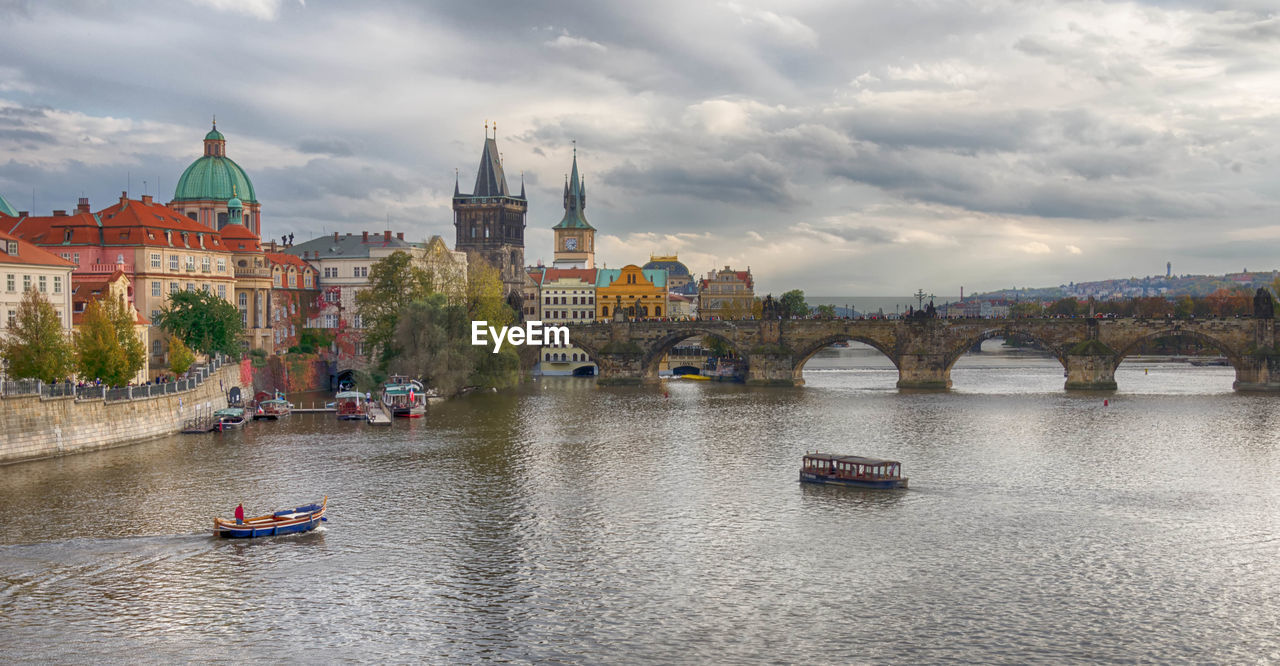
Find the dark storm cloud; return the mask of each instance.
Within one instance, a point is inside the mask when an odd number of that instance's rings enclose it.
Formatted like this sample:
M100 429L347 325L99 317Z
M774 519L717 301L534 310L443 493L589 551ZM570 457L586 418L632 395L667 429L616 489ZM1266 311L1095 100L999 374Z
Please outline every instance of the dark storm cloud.
M97 201L115 198L132 178L172 184L194 158L214 112L232 155L254 180L269 231L360 230L380 221L414 234L451 233L449 201L456 167L465 191L474 180L484 119L500 119L499 146L513 190L524 171L532 239L560 219L563 175L570 169L575 138L590 190L589 217L604 235L692 233L709 241L682 249L710 263L714 255L737 256L793 281L816 269L836 276L849 257L832 253L874 245L856 279L923 269L987 276L996 256L1017 267L1022 252L1044 264L1043 248L1075 247L1062 263L1111 261L1144 252L1141 239L1157 233L1188 253L1204 241L1199 227L1258 224L1280 213L1276 97L1278 24L1272 3L1244 1L1119 3L977 1L948 3L758 5L746 0L711 2L362 3L230 0L117 4L87 1L0 4L11 25L0 50L0 186L12 201L35 188L63 208L82 189ZM955 237L975 239L960 251L920 249L906 262L896 241L953 219ZM990 225L1009 225L1026 238L985 232ZM887 209L902 219L865 219Z

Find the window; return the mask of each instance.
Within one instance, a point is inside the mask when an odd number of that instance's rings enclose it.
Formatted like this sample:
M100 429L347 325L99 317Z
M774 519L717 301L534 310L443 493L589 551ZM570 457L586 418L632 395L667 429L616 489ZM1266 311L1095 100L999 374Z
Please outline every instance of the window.
M360 314L355 314L353 318L353 324L352 322L353 327L358 329L362 327L362 320Z
M278 288L282 286L282 281L281 276L279 272L273 272L273 282L274 286Z
M248 328L247 310L240 310L242 322L242 328Z
M160 314L160 310L156 309L151 310L151 321L154 323L158 319ZM155 343L158 344L160 340L156 340Z
M77 267L80 263L80 257L79 253L73 253L72 258L73 263L77 265Z
M16 317L16 310L8 310L7 319L7 324L9 327L13 327L15 323Z
M62 293L62 276L53 276L53 293L58 294Z
M212 292L211 291L211 285L208 283L204 283L203 282L202 287L203 292L208 293Z
M247 308L247 293L242 292L237 295L238 303L241 308Z
M312 274L308 272L304 276L304 288L312 288Z
M170 255L169 260L169 270L174 271L179 270L179 259L177 255Z
M176 294L179 290L179 283L175 282L170 282L170 294Z
M39 291L42 293L47 293L47 277L43 275L38 276Z
M195 271L195 257L191 255L186 255L185 260L186 270L191 271Z
M16 256L18 253L18 243L15 241L7 241L7 253L12 256Z
M161 296L162 287L160 281L151 281L151 296L156 297Z
M227 298L226 297L226 284L219 284L217 287L218 296L223 299Z
M325 328L338 328L338 316L335 314L325 314Z
M189 283L186 283L186 291L189 292L194 292L195 290L195 284L191 282L187 282Z
M291 288L297 288L297 274L291 273L288 278L288 286Z
M161 340L157 339L152 341L152 354L158 356L162 354L162 345Z
M334 290L326 292L325 297L326 302L333 303L337 303L340 299L340 294L338 290Z
M225 258L217 258L217 272L221 273L225 273L227 265Z
M6 284L6 288L8 292L14 292L16 288L15 280L17 276L14 274L7 274Z
M161 262L161 255L158 253L150 253L150 267L153 269L159 269L162 267Z
M201 261L202 267L202 272L211 272L211 257L207 256L203 256Z

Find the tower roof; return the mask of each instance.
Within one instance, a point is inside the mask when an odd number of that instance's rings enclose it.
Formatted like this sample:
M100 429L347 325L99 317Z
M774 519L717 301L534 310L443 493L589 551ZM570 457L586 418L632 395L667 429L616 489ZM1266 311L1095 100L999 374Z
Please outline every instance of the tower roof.
M16 217L18 216L18 211L12 207L10 203L0 194L0 213L11 216Z
M585 217L585 186L580 179L576 157L576 148L575 146L571 176L565 187L564 202L565 213L562 219L553 229L594 229L587 221Z
M486 137L485 143L473 191L471 196L510 196L501 161L496 145L496 139Z

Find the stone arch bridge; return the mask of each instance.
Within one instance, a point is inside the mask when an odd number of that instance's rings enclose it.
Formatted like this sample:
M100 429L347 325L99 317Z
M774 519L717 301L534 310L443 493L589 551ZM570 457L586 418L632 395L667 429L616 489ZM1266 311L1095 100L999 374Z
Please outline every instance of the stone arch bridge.
M950 369L963 354L985 339L1021 334L1038 342L1062 363L1066 371L1066 389L1115 390L1115 367L1145 341L1160 337L1181 336L1193 338L1220 351L1236 370L1236 391L1280 391L1280 352L1276 348L1274 318L1209 319L1205 320L1150 319L1027 318L1010 319L663 321L615 321L569 326L570 340L598 362L601 383L624 384L658 380L657 368L664 354L682 340L696 336L718 337L732 346L747 363L747 382L756 385L803 385L802 367L814 354L833 343L850 340L864 343L887 355L899 371L898 388L946 389L951 387Z

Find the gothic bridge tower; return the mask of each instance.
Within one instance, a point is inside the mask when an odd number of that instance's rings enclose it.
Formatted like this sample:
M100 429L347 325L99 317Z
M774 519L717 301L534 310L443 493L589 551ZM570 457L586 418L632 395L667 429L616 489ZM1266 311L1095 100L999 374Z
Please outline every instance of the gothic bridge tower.
M524 231L528 203L522 178L520 195L516 196L509 191L496 141L496 122L492 138L486 122L484 146L472 194L461 194L456 179L453 204L456 238L455 249L466 252L469 258L482 257L499 271L509 302L514 296L517 313L521 311L518 305L524 285Z

